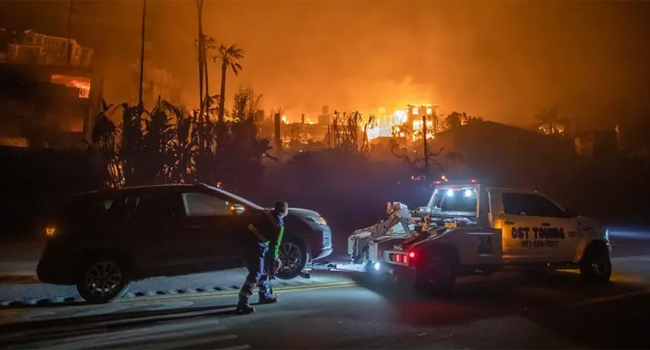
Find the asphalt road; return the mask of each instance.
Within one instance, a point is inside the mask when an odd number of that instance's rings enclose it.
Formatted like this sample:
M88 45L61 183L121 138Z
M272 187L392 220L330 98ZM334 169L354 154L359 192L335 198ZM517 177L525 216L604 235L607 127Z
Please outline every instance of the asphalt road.
M603 286L588 286L573 272L540 273L506 272L489 277L462 278L453 295L442 297L419 295L407 287L385 283L357 275L326 272L318 273L313 282L275 287L282 297L279 304L258 306L255 314L243 316L233 314L237 290L188 295L170 295L123 299L113 304L98 306L83 305L77 306L9 308L0 311L0 348L86 349L148 348L165 349L259 349L296 348L307 349L342 348L346 349L381 348L465 349L514 348L556 349L561 348L650 348L650 340L645 329L650 322L650 243L632 236L629 241L621 242L615 250L613 283Z

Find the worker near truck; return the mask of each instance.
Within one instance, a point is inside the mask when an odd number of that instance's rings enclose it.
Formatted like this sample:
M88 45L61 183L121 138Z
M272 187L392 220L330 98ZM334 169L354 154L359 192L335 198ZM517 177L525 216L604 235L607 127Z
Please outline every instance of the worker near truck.
M236 310L237 314L250 314L256 310L249 303L256 287L258 286L259 304L269 304L278 302L278 296L273 293L269 281L280 270L279 249L282 241L284 230L284 218L288 213L288 205L285 201L276 202L274 210L256 214L249 218L243 246L245 263L248 270L248 274L239 294L239 300Z

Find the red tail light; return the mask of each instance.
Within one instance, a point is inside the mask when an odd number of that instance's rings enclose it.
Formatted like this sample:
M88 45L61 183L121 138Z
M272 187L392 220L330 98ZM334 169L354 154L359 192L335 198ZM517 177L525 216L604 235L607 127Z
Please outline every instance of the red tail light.
M414 258L415 256L415 252L411 251L411 253L410 251L408 255L409 257L410 258Z

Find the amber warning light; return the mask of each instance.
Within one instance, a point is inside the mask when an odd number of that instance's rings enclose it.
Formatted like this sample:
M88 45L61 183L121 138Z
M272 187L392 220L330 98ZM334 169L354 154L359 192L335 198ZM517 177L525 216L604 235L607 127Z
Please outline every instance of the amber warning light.
M56 235L57 231L55 226L53 225L47 225L45 229L46 236L49 237L53 237Z

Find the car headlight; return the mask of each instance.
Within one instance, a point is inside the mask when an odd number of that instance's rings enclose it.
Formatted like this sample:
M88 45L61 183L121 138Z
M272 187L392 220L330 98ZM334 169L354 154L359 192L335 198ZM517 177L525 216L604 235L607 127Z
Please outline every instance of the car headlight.
M327 224L326 220L323 217L319 216L311 216L306 218L307 220L323 226L326 226Z

